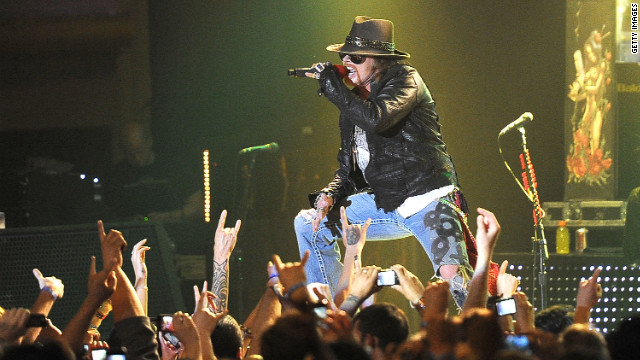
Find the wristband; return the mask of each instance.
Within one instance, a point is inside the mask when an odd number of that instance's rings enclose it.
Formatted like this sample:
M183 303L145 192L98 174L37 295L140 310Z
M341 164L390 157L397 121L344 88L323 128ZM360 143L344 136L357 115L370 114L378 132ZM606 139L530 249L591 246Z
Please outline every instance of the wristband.
M285 295L286 298L288 298L296 291L301 288L306 286L305 282L303 281L300 282L295 284L288 289Z
M58 299L58 295L53 289L48 286L43 286L45 287L41 288L41 291L45 291L50 293L54 300L56 300Z
M268 280L272 279L273 278L279 277L279 274L277 273L273 273L275 274L271 274L268 278Z

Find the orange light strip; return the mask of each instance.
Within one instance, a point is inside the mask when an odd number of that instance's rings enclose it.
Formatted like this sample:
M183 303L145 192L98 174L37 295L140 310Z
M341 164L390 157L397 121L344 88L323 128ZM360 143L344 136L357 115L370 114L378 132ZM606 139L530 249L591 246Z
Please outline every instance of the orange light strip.
M204 218L205 222L210 223L211 205L211 199L210 176L209 154L209 150L203 150L203 176L204 198Z

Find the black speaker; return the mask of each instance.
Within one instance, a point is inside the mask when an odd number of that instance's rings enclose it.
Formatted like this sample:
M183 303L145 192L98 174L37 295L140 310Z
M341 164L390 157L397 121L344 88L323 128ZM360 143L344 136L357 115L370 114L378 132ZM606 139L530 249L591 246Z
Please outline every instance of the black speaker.
M634 63L621 63L616 65L617 78L618 124L619 161L618 174L619 181L618 188L618 198L622 199L626 199L633 189L640 186L640 136L640 64Z
M66 226L23 228L0 230L0 305L6 309L17 307L29 308L39 294L38 282L32 273L32 268L37 268L46 276L54 276L62 280L65 286L64 297L57 300L49 316L57 327L63 328L73 316L87 295L87 284L91 255L96 256L98 270L102 268L100 244L96 224ZM172 313L178 310L185 310L178 277L175 270L173 255L175 247L168 237L162 225L155 223L137 222L135 223L105 224L105 230L113 228L122 232L129 245L123 255L124 261L123 268L133 284L135 278L130 259L130 251L134 244L143 239L147 238L147 245L153 248L145 254L148 271L148 300L149 316L154 316L161 313ZM110 332L112 324L111 315L99 329L104 336Z

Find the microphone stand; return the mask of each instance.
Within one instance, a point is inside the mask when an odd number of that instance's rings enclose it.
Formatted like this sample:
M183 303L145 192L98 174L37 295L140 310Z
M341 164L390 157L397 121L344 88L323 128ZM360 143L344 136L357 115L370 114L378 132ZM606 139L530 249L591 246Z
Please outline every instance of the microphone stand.
M541 206L537 189L537 181L529 150L527 144L524 127L518 128L522 136L522 146L523 152L520 157L521 163L523 170L522 174L524 185L524 189L529 199L533 205L534 237L532 237L534 257L534 262L533 276L535 289L536 269L536 264L539 270L537 278L540 292L539 304L541 309L547 308L547 267L546 262L549 258L547 243L544 231L543 219L545 215L544 211ZM535 302L535 291L534 289L534 304Z

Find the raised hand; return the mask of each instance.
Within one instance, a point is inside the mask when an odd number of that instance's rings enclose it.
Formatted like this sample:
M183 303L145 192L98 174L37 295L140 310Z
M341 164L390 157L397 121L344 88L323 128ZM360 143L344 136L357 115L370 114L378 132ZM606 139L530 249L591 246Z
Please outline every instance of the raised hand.
M216 304L219 309L226 309L228 304L229 282L229 261L232 252L237 242L237 238L241 225L241 220L237 220L234 228L226 228L225 224L228 211L224 210L221 213L216 231L214 236L213 261L213 275L211 291L216 295Z
M477 228L476 239L479 256L481 255L491 254L496 243L501 229L500 225L497 220L497 219L493 213L483 208L478 208L477 210L479 214L477 218Z
M55 277L44 277L40 271L36 268L34 268L33 273L37 280L38 280L39 286L41 290L46 290L50 292L54 299L62 298L64 294L64 285L61 280Z
M185 358L193 360L198 360L202 359L202 353L200 345L200 337L197 329L192 317L188 314L178 311L173 316L173 322L172 322L175 334L183 345L182 358Z
M519 333L525 333L533 331L535 328L535 310L533 306L529 301L528 298L524 292L516 292L511 296L514 298L516 305L516 312L514 315L516 330Z
M217 259L228 259L230 256L237 242L237 236L241 226L241 219L237 220L233 228L229 228L225 227L225 224L227 216L227 210L222 210L214 238L214 257Z
M321 330L324 341L327 343L341 339L353 340L353 325L350 317L344 310L332 310L328 309L326 313L327 317L321 320L324 325Z
M303 257L300 262L291 262L283 263L279 255L275 254L273 257L273 264L274 264L281 282L283 286L287 289L301 282L306 283L306 275L304 267L310 255L310 251L306 251Z
M365 266L354 273L351 286L350 286L347 297L340 305L340 309L346 311L350 316L354 315L358 307L371 295L381 289L377 285L378 272L382 269L376 266Z
M356 246L357 250L361 251L366 241L366 232L371 223L371 219L368 219L364 225L357 225L349 224L344 206L340 206L340 212L342 225L343 235L343 243L345 247Z
M6 311L0 318L0 339L4 339L7 343L11 344L15 342L19 344L20 340L25 334L27 330L26 323L30 314L29 310L22 308L14 308Z
M508 266L508 262L506 259L501 265L498 275L496 283L497 287L497 294L502 298L506 299L512 297L515 292L516 292L520 282L515 276L506 272Z
M589 279L582 280L579 285L578 292L576 298L576 307L582 306L586 307L590 309L595 306L602 296L602 288L598 281L599 275L601 271L601 267L597 267L592 275Z
M205 281L201 292L198 292L198 296L196 300L196 308L192 318L202 337L206 333L208 337L212 333L216 326L218 321L228 313L228 310L224 309L221 311L217 311L214 300L216 296L211 292L207 290L207 282ZM194 285L194 293L197 292L197 285Z
M441 320L446 318L449 299L449 288L450 284L445 281L439 280L437 281L427 283L423 295L422 300L425 305L425 309L422 313L422 317L423 321Z
M399 281L399 285L392 286L392 290L393 289L399 292L404 295L406 299L413 303L417 301L423 296L424 288L419 278L412 273L403 266L398 264L391 266L391 268L395 272L397 276Z
M313 227L313 231L317 231L322 220L326 216L328 212L333 206L333 198L329 196L325 193L320 193L316 199L315 208L315 216L312 222Z
M273 257L273 263L275 266L281 283L284 287L286 296L294 303L302 302L307 300L309 296L308 291L306 291L306 275L304 267L310 255L310 251L306 251L300 262L293 262L283 263L279 255L275 254ZM298 291L300 287L305 287L305 291Z
M90 297L100 304L111 297L115 291L117 284L117 278L115 272L116 268L118 267L116 258L113 258L110 263L107 263L108 267L97 273L95 263L95 257L92 255L89 274L88 287L88 297Z
M146 252L152 248L145 246L147 239L143 239L134 245L131 255L131 260L133 267L136 279L134 286L136 289L140 286L146 286L148 274L145 260Z
M115 258L117 266L121 267L123 263L122 251L126 249L127 244L121 232L116 230L110 230L108 234L105 233L103 221L99 220L98 223L98 234L100 239L103 259L103 267L105 268L110 267L111 260Z

